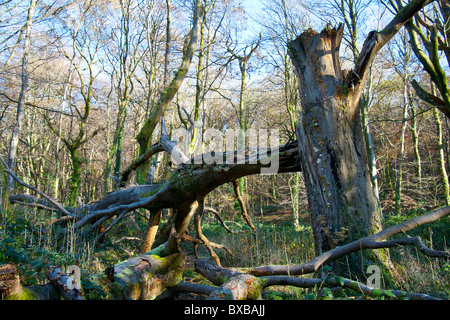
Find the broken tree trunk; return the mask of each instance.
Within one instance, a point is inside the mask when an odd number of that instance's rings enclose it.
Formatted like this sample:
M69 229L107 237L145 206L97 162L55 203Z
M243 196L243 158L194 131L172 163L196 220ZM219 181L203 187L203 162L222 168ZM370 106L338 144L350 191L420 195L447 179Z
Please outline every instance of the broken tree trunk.
M380 32L371 31L366 40L353 70L342 71L339 60L339 49L344 30L342 25L337 28L326 27L322 32L318 33L310 29L301 34L298 38L289 43L289 53L300 82L299 89L302 99L302 111L296 132L302 169L304 176L313 228L316 256L342 244L377 233L381 230L381 220L367 167L367 161L359 105L364 84L370 65L376 54L398 31L412 16L431 1L429 0L417 0L411 2ZM358 258L351 262L353 271L358 272L364 271L362 264L372 264L377 262L391 268L387 251L374 251L375 256L366 257L365 261Z
M343 32L343 27L336 29L327 28L320 33L308 30L290 44L291 56L300 79L302 98L302 111L300 123L297 129L302 166L312 220L316 255L332 249L341 243L355 240L380 231L381 222L366 165L365 151L359 113L349 114L350 105L355 103L349 95L350 88L346 87L338 59L339 47Z

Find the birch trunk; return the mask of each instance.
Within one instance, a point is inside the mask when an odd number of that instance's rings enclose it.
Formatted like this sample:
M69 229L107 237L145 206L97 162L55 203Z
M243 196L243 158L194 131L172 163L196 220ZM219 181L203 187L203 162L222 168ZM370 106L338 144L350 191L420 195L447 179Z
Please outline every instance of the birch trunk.
M11 170L15 171L16 164L16 160L19 137L23 123L24 110L26 95L28 88L28 64L30 47L31 39L30 40L32 29L33 17L36 6L36 0L31 0L28 12L26 26L26 30L22 63L22 68L21 79L22 83L18 101L16 123L14 126L10 143L10 148L8 158L8 165ZM14 182L10 175L7 178L7 189L12 193L14 186Z

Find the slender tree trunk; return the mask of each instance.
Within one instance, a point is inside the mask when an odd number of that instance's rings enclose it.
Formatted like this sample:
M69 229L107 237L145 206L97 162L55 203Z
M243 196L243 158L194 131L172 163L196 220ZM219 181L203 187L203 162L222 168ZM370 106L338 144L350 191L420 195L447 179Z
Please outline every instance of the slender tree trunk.
M422 180L421 175L422 177L421 159L419 149L419 141L417 124L416 113L414 105L411 102L411 109L412 123L411 130L413 142L413 146L414 154L416 161L416 174L419 184L419 191L420 201L422 201Z
M376 160L370 127L369 115L368 114L371 103L372 95L372 70L370 70L369 85L368 91L361 101L361 113L363 126L363 130L367 155L369 172L373 188L374 195L377 202L377 208L380 215L382 214L381 205L379 197L379 193L377 173Z
M194 111L193 120L195 126L199 120L200 112L200 105L201 107L203 88L202 89L203 71L204 47L205 38L204 31L206 20L206 14L204 14L201 22L200 23L200 31L199 50L197 68L196 90L195 99ZM198 133L198 128L194 126L192 129L192 134L188 154L190 154L194 151Z
M69 185L68 202L70 206L75 206L80 189L81 175L81 168L83 160L79 155L79 150L71 148L69 149L71 164L72 168L71 173L69 180Z
M36 6L36 0L31 0L28 12L26 26L26 30L22 63L22 68L21 79L22 83L18 101L16 123L13 129L8 158L8 165L11 170L15 171L16 165L16 161L19 138L23 123L24 109L27 91L28 89L28 65L31 37L33 17ZM7 178L7 189L12 193L14 186L14 182L10 175Z
M439 154L439 164L441 175L441 179L443 186L443 191L446 204L448 207L450 204L450 196L449 194L450 190L447 171L445 165L445 157L443 148L442 137L442 130L440 117L437 109L435 107L433 110L436 125L437 129L438 144Z
M404 85L404 90L403 95L404 93L403 115L401 131L400 138L400 148L398 153L397 162L397 172L395 194L395 210L397 214L401 214L401 200L402 180L403 162L404 158L405 146L405 137L407 125L408 111L409 107L408 90L408 82L407 80L408 78L405 74Z
M165 53L164 58L165 56L164 65L164 80L163 84L164 88L166 88L169 80L169 68L170 62L171 40L171 17L172 5L171 0L166 0L167 15L166 22L166 36L165 49Z
M199 29L199 21L203 15L202 9L201 0L197 0L194 5L193 25L190 33L186 39L183 54L182 61L179 68L171 82L164 90L150 115L145 121L141 129L136 138L140 146L139 153L141 155L145 153L150 146L152 136L156 127L159 123L166 109L179 89L185 78L189 69L197 44ZM142 165L137 169L138 179L142 181L147 176L148 170L148 166Z
M294 226L297 231L301 230L300 229L299 210L300 188L300 172L295 172L289 181L289 185L291 198L291 205L293 213L294 221Z
M157 211L151 214L150 216L148 225L147 230L144 236L144 239L141 251L142 253L149 252L152 248L161 218L162 210L157 210Z

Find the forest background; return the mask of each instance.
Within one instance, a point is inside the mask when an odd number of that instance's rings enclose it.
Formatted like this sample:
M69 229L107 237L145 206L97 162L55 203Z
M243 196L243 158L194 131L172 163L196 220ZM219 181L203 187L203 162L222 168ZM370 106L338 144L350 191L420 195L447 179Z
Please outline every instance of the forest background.
M161 93L174 77L183 58L183 46L191 26L193 4L189 1L132 0L110 1L3 1L0 5L0 155L9 161L8 165L22 181L69 206L97 201L118 188L120 175L141 153L137 138L144 122L154 110ZM225 0L204 1L204 14L200 23L199 40L187 76L164 113L166 128L169 136L179 128L197 130L192 125L224 131L228 129L279 129L281 145L293 139L301 110L297 79L288 54L288 43L309 27L319 31L328 24L345 23L341 57L344 66L352 66L367 34L384 25L393 15L388 4L373 0L270 0L258 1L257 13L251 9L253 2ZM401 30L381 51L374 60L365 90L368 100L365 122L371 142L368 152L371 156L384 225L388 226L450 204L447 170L450 164L449 119L418 96L411 83L414 79L432 92L433 85L413 51L406 30ZM239 179L239 191L256 228L252 230L240 216L242 209L231 184L220 186L206 197L206 206L218 211L235 234L227 233L212 215L203 218L203 233L213 242L223 244L228 250L216 249L223 266L251 267L266 264L300 263L314 258L314 249L303 176L300 172L271 175L254 175ZM29 207L23 201L13 206L8 199L9 194L30 192L22 186L14 183L6 172L1 174L0 231L0 262L18 264L24 284L32 285L47 282L41 272L50 265L79 265L86 274L103 271L107 266L129 258L140 252L149 217L145 210L138 210L124 219L103 239L83 234L68 234L59 241L42 232L52 215L47 211ZM398 285L403 291L428 292L448 299L450 278L448 264L420 257L414 249L403 248L392 254L394 262L401 267L402 277ZM132 175L130 184L153 183L167 179L174 168L166 155L160 153L152 158L144 173ZM448 217L415 231L429 247L446 251L449 234ZM325 297L336 293L279 288L265 293L267 298ZM194 248L186 241L184 250L192 255L207 257L209 252L201 246ZM162 220L169 218L169 212L163 211ZM160 136L154 135L150 145L158 141Z

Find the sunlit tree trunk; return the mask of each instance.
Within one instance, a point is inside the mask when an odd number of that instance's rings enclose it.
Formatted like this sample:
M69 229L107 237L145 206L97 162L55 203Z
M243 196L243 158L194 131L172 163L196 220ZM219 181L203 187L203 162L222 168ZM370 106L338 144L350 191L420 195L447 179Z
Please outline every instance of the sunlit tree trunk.
M367 163L362 126L359 110L359 102L360 96L347 85L345 76L341 70L338 56L340 43L343 33L343 28L335 29L327 28L320 33L309 30L290 43L290 53L300 81L301 102L302 106L297 133L301 161L312 219L316 254L320 254L343 243L357 239L381 231L381 224Z
M173 79L163 91L152 111L147 118L136 138L139 144L139 154L141 155L145 153L150 146L153 134L156 127L159 123L165 111L177 92L186 77L188 71L196 48L199 32L199 22L203 13L201 0L197 0L194 5L193 24L190 32L185 41L185 45L183 49L183 55L181 63ZM138 180L141 182L145 181L148 173L148 165L143 164L137 169Z
M23 123L24 110L28 85L28 67L30 48L33 17L36 6L36 0L30 0L26 25L25 38L22 61L21 86L17 108L16 122L14 126L11 138L8 159L8 165L11 170L15 171L16 165L16 161L19 138ZM9 175L7 178L7 189L12 193L14 186L14 181Z
M401 214L401 195L402 185L403 165L403 161L405 157L404 152L405 154L405 138L407 126L408 122L407 123L409 105L408 92L408 77L405 75L403 86L404 86L403 91L403 104L402 123L400 135L400 145L398 154L397 159L397 171L395 193L395 210L397 214Z
M450 190L447 171L445 165L445 158L444 151L443 147L444 147L443 143L442 134L442 129L440 117L437 109L435 108L433 111L436 125L437 129L438 147L439 151L439 166L441 174L441 179L443 187L443 192L446 205L449 206L450 204L450 196L449 194Z
M310 29L304 32L297 38L289 43L289 52L300 82L299 88L302 107L296 132L298 142L300 159L306 187L315 243L315 251L317 255L338 245L373 234L381 230L381 217L377 209L377 204L368 170L360 112L360 100L369 69L377 53L401 28L409 19L431 1L427 0L417 0L411 2L389 22L385 28L379 32L373 31L368 35L353 69L342 71L339 59L339 49L343 34L343 25L335 29L328 26L320 33ZM388 251L376 250L373 255L364 254L365 258L356 258L348 261L355 272L364 272L364 264L378 262L392 270Z

